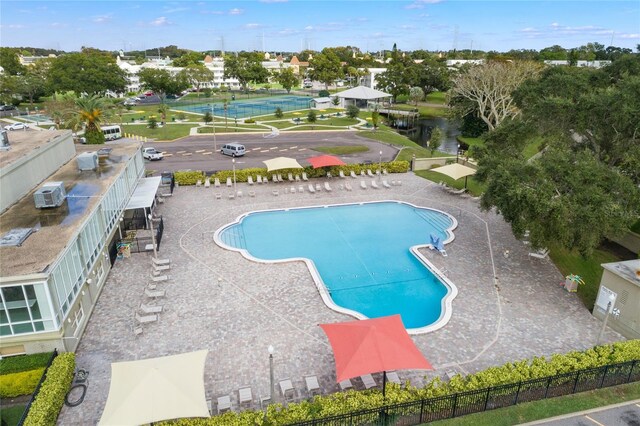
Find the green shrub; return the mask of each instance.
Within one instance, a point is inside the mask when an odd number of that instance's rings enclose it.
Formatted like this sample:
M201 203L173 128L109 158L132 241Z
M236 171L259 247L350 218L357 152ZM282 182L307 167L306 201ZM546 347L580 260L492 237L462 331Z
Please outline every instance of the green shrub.
M29 412L24 423L25 426L38 426L55 425L60 411L64 403L65 397L70 388L73 378L75 366L75 353L64 353L57 356L48 370L44 381L39 392L30 408Z
M495 367L464 377L457 375L446 384L437 377L420 388L414 387L408 382L405 387L392 383L387 383L386 394L386 404L395 404L448 395L454 393L474 390L536 378L556 375L582 369L635 360L640 360L640 340L633 340L595 347L585 351L576 351L565 354L554 355L548 359L541 357L506 364L499 367ZM262 412L247 411L240 413L230 412L207 419L185 419L157 423L161 425L201 426L242 426L287 424L380 407L383 403L382 393L378 390L358 391L351 390L323 396L317 396L310 400L297 403L291 403L285 408L281 403L268 406L266 415ZM370 423L375 424L378 416L374 411Z
M246 124L251 124L255 123L255 119L249 118L247 119L245 119L244 122Z
M5 374L31 370L41 367L46 367L52 354L51 352L14 356L0 360L0 376Z
M29 395L33 393L44 371L44 367L32 370L15 373L5 374L0 376L0 397L5 398L10 397L14 397L22 395Z
M408 103L409 99L409 95L403 94L396 96L396 103L401 103L405 104Z
M179 171L174 173L174 178L176 183L180 185L195 185L198 180L204 181L204 175L202 171Z

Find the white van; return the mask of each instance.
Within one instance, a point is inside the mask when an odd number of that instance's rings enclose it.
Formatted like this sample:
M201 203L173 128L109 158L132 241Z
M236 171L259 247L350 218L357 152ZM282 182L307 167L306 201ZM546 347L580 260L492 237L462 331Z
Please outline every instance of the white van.
M233 157L243 156L245 153L245 149L244 145L239 144L235 143L229 143L231 144L227 144L223 145L220 152L224 155L229 155Z

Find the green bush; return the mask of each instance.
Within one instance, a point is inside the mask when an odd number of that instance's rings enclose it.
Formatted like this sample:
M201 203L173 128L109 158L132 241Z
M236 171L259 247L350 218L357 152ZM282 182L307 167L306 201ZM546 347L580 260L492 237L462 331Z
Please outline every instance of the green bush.
M71 386L74 374L75 364L75 353L64 353L57 356L50 367L47 371L45 379L36 398L31 406L24 423L25 426L38 426L55 425L60 411L64 403L65 397Z
M204 181L204 175L202 171L179 171L174 173L174 178L176 183L180 185L195 185L198 180Z
M409 95L403 94L396 96L396 103L400 103L404 104L408 103L409 99Z
M41 367L46 367L52 354L51 352L14 356L0 360L0 375L31 370Z
M0 397L5 398L10 397L14 397L22 395L29 395L33 393L44 371L44 367L16 373L5 374L0 376Z
M510 363L465 376L456 375L449 383L444 383L437 377L419 389L407 383L405 387L392 383L387 383L385 404L396 404L430 398L517 382L530 379L556 375L573 371L628 361L640 360L640 340L631 340L595 347L585 351L576 351L565 354L554 355L548 359L541 357ZM286 408L281 404L273 404L267 407L266 417L263 412L246 411L241 413L230 412L207 419L184 419L158 423L160 425L203 426L242 426L287 424L380 407L383 403L382 393L377 390L358 391L352 390L323 396L316 396L311 400L288 404ZM375 423L378 414L373 412L371 422Z
M244 122L246 124L254 124L255 122L255 120L251 118L247 118L249 119L245 119Z

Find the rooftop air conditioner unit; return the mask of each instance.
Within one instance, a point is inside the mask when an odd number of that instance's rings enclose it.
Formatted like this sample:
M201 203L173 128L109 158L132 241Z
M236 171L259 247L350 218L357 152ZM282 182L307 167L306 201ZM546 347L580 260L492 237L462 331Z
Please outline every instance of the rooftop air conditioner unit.
M98 156L97 152L85 152L87 153L82 153L77 156L77 164L80 171L92 170L96 170L98 167Z
M63 182L46 182L43 186L34 193L35 208L47 208L58 207L64 203L66 195Z

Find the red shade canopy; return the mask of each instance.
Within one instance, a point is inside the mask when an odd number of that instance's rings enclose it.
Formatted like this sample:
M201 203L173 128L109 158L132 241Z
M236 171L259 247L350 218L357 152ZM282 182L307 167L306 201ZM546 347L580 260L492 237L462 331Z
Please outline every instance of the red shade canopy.
M420 352L407 332L402 322L400 314L381 318L320 325L328 337L333 349L336 364L337 382L366 374L384 371L403 369L433 369L431 365Z
M323 155L306 159L311 164L314 169L330 166L340 166L346 164L339 158L334 156L328 155Z

